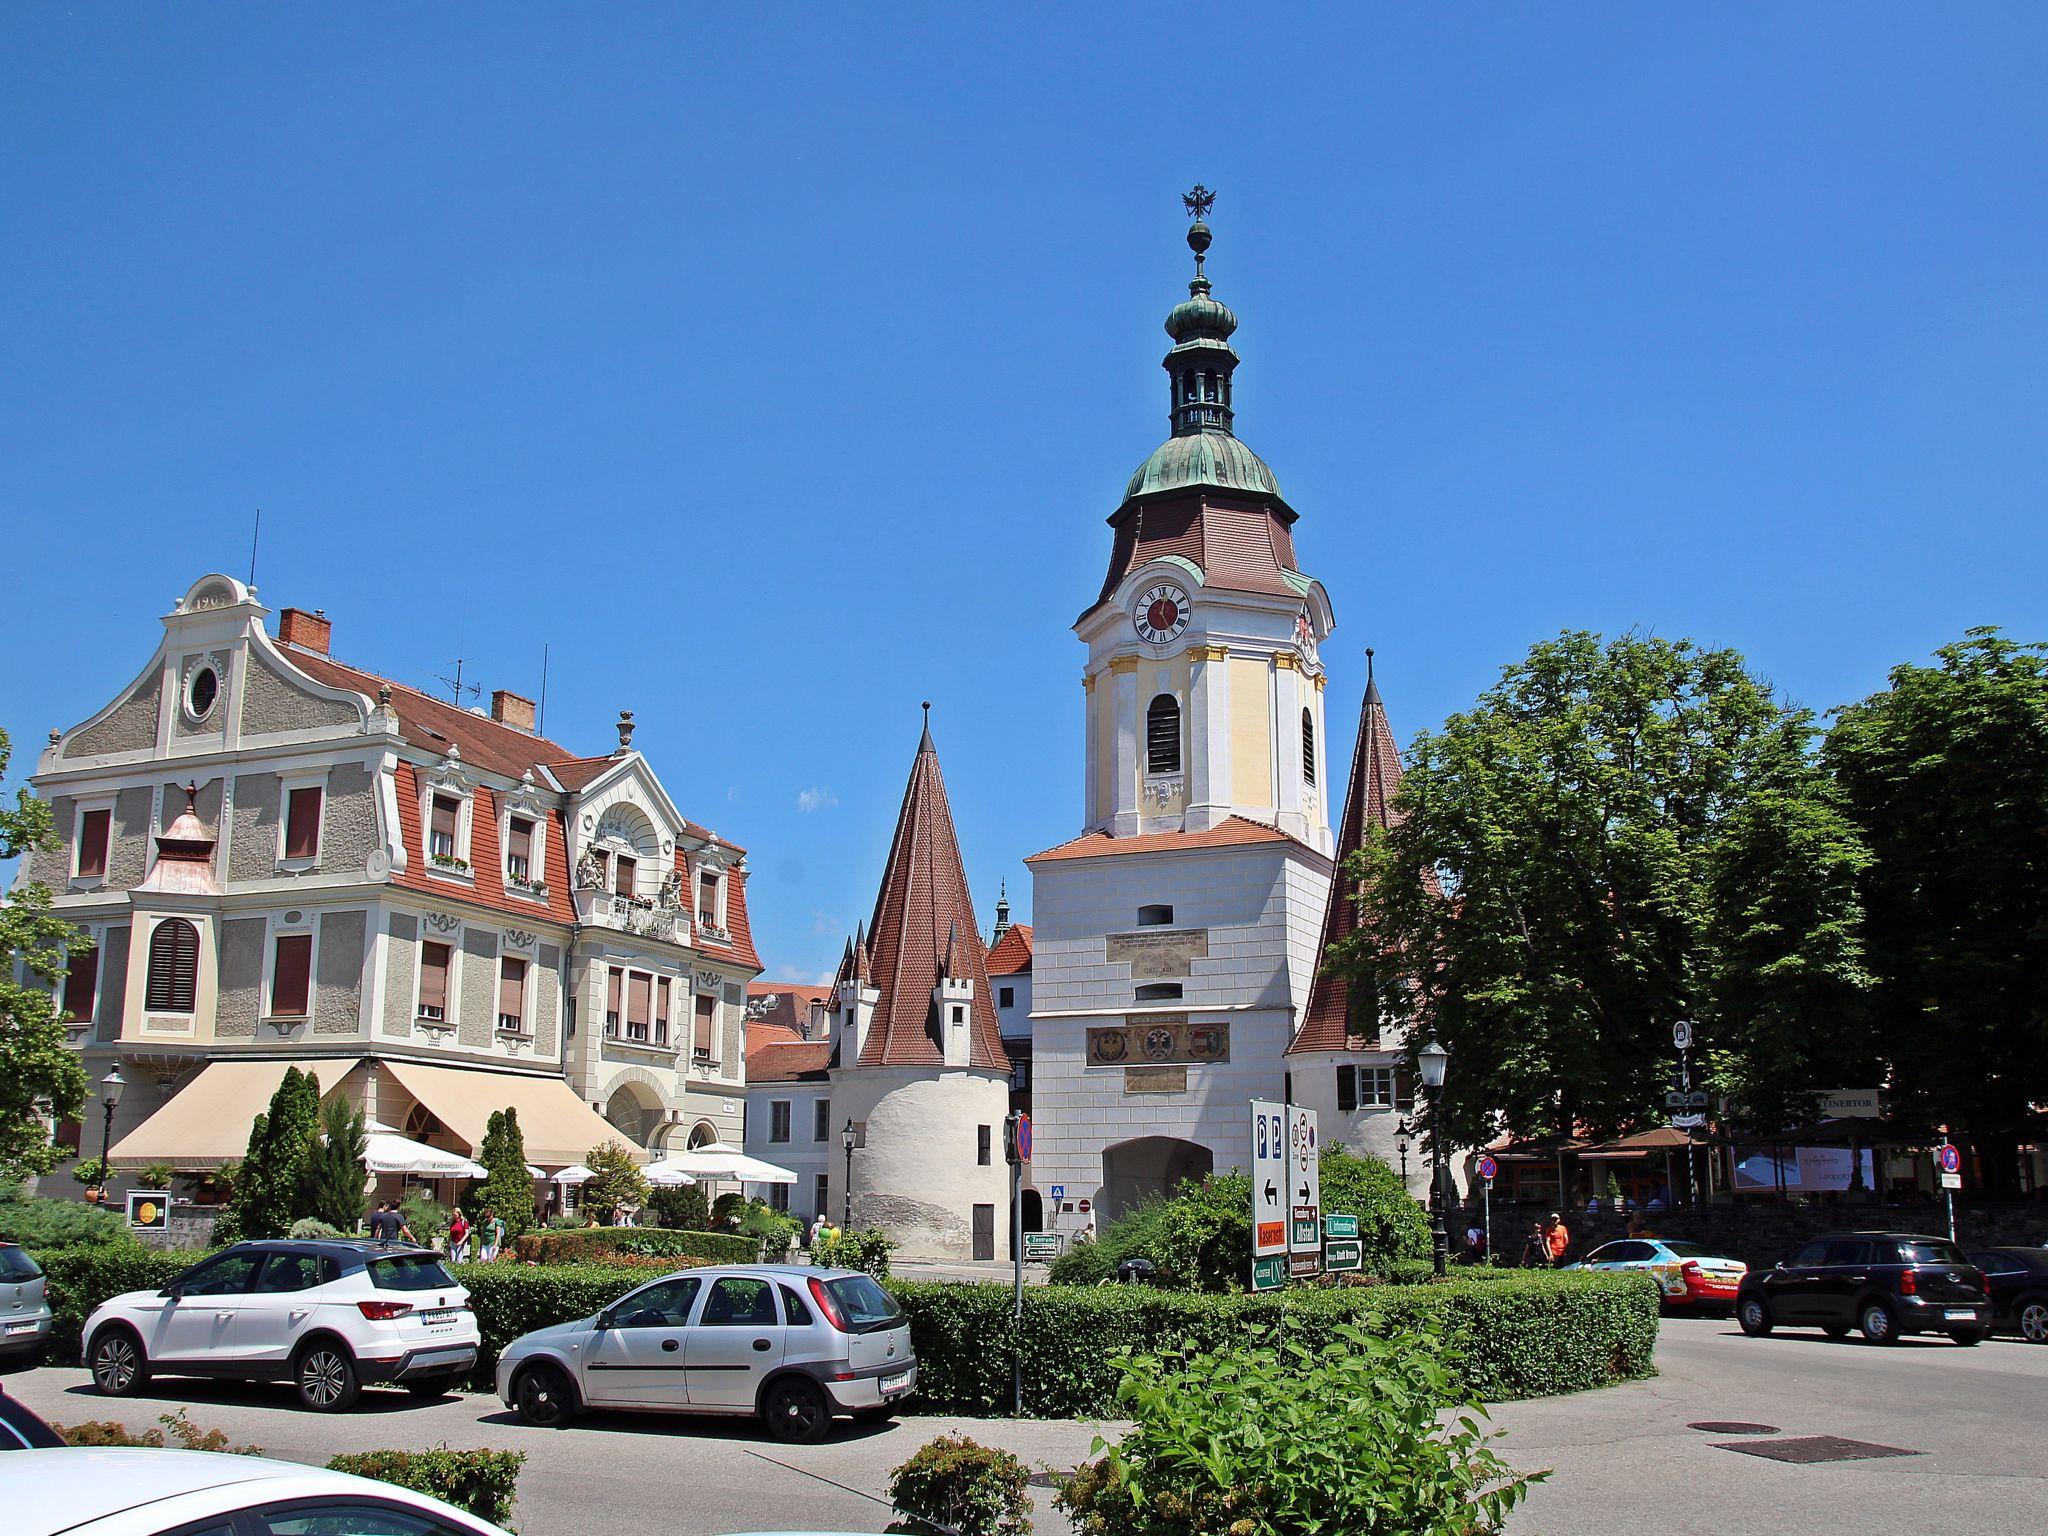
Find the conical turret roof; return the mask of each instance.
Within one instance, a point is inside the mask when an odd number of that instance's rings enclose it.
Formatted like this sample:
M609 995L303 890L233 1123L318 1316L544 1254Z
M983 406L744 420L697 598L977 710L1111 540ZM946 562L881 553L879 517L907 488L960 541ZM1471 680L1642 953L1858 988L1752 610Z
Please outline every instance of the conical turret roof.
M980 935L927 715L926 725L915 756L867 937L866 966L881 996L859 1060L861 1066L943 1066L942 1028L933 997L950 952L951 975L974 983L970 1022L970 1065L990 1071L1007 1072Z

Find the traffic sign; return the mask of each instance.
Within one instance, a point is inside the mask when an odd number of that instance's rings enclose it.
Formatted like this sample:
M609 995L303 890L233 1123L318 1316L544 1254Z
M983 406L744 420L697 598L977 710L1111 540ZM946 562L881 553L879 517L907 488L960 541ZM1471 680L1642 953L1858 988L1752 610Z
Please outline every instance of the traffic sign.
M1268 1101L1252 1100L1252 1148L1253 1254L1262 1258L1287 1252L1288 1195L1287 1115L1282 1105Z
M1326 1242L1324 1253L1324 1268L1331 1272L1356 1271L1362 1269L1362 1244L1356 1237Z
M1061 1249L1061 1238L1057 1232L1025 1232L1024 1237L1023 1257L1027 1262L1050 1263L1059 1257Z
M1665 1097L1665 1102L1668 1108L1684 1110L1704 1110L1710 1102L1708 1093L1697 1090L1688 1092L1668 1092Z
M1287 1278L1287 1262L1284 1255L1254 1257L1252 1264L1251 1287L1254 1292L1279 1289L1285 1286Z
M1065 1191L1063 1184L1054 1184L1049 1187L1049 1198L1054 1202L1064 1201Z
M1301 1279L1311 1278L1320 1273L1322 1268L1322 1255L1320 1242L1315 1250L1305 1253L1290 1253L1287 1259L1289 1278Z
M1481 1156L1477 1164L1477 1171L1482 1179L1490 1182L1496 1178L1498 1173L1498 1164L1495 1158L1489 1154Z
M1947 1174L1959 1174L1961 1161L1959 1151L1953 1144L1943 1143L1935 1152L1940 1169Z
M1960 1173L1943 1172L1940 1176L1941 1187L1950 1190L1960 1190L1964 1184Z
M1702 1127L1705 1123L1706 1117L1703 1113L1692 1112L1671 1115L1671 1123L1674 1128L1688 1131Z
M1006 1118L1005 1143L1006 1161L1013 1166L1031 1161L1032 1151L1032 1124L1029 1114L1016 1113Z
M1306 1254L1319 1262L1322 1242L1317 1112L1299 1105L1288 1105L1287 1114L1288 1129L1285 1197L1289 1203L1291 1217L1288 1248L1296 1263Z
M1359 1234L1358 1216L1348 1214L1326 1214L1323 1219L1324 1238L1357 1238Z
M1673 1045L1680 1051L1690 1050L1694 1038L1692 1025L1687 1021L1681 1020L1673 1024Z

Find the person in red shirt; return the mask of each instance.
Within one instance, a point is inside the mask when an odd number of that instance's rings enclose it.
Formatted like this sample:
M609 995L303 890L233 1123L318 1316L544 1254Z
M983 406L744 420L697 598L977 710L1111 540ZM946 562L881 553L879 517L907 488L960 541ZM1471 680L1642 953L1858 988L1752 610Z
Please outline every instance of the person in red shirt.
M1553 1267L1564 1264L1569 1245L1570 1234L1559 1213L1553 1211L1550 1215L1545 1233L1550 1253L1550 1260Z

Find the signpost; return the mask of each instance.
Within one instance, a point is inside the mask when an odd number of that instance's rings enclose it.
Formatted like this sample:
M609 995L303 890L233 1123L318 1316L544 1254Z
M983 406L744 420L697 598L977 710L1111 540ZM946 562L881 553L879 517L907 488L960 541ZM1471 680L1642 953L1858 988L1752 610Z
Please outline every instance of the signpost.
M1477 1165L1477 1170L1483 1181L1482 1207L1483 1211L1483 1240L1484 1244L1483 1261L1492 1264L1493 1252L1491 1244L1490 1197L1493 1183L1498 1173L1498 1161L1490 1154L1482 1154Z
M1056 1204L1064 1201L1065 1191L1064 1186L1060 1184L1052 1184L1049 1189L1049 1199Z
M1328 1214L1323 1218L1324 1238L1357 1238L1359 1234L1358 1217L1350 1214Z
M1051 1263L1059 1257L1061 1250L1061 1237L1056 1231L1026 1232L1023 1237L1023 1251L1026 1262Z
M1951 1143L1945 1141L1936 1150L1936 1160L1940 1173L1940 1182L1945 1193L1950 1241L1955 1242L1956 1230L1954 1208L1954 1192L1962 1187L1960 1151Z
M1252 1125L1253 1289L1271 1289L1283 1282L1288 1241L1286 1190L1289 1170L1285 1108L1271 1101L1253 1100L1251 1104ZM1260 1275L1269 1269L1273 1276L1269 1284L1260 1284ZM1273 1266L1261 1266L1264 1260L1277 1260Z
M1257 1292L1279 1289L1287 1283L1286 1255L1275 1255L1268 1257L1254 1257L1252 1264L1252 1291Z
M1333 1273L1361 1270L1362 1266L1362 1244L1355 1238L1329 1240L1325 1245L1324 1256L1324 1268Z
M1689 1021L1681 1019L1674 1023L1672 1033L1673 1044L1679 1054L1679 1090L1667 1096L1667 1107L1679 1111L1671 1116L1673 1127L1687 1132L1687 1165L1689 1205L1697 1209L1699 1197L1695 1148L1690 1133L1704 1125L1707 1096L1693 1089L1691 1069L1691 1052L1695 1037L1693 1027Z
M1316 1111L1300 1105L1288 1105L1288 1122L1286 1198L1290 1204L1289 1252L1293 1255L1311 1254L1319 1256L1322 1238L1321 1223L1318 1127Z
M1022 1325L1025 1248L1021 1197L1023 1166L1031 1157L1032 1129L1030 1116L1012 1111L1005 1122L1005 1153L1011 1176L1011 1196L1013 1267L1013 1316L1018 1344L1013 1354L1013 1413L1022 1417Z

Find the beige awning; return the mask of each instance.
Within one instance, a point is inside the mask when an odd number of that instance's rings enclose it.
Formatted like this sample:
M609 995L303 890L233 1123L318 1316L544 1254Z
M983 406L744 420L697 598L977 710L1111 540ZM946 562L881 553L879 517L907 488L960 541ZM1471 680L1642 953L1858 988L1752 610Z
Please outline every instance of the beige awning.
M245 1156L254 1118L265 1111L290 1066L316 1073L324 1096L339 1086L360 1057L307 1059L270 1058L245 1061L219 1061L208 1064L167 1103L112 1147L110 1157L116 1171L135 1171L164 1163L179 1171L213 1170Z
M515 1108L528 1162L558 1168L582 1162L593 1147L612 1140L633 1148L633 1141L580 1099L566 1081L556 1076L526 1075L385 1060L383 1068L478 1155L491 1113Z

